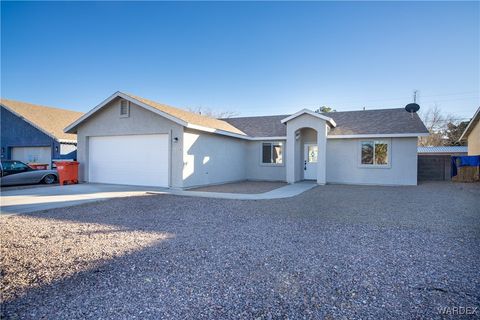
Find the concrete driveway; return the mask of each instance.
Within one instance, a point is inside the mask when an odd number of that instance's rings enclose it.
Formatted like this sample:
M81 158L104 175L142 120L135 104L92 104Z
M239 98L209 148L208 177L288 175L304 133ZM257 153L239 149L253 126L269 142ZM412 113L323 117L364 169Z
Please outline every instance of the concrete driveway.
M178 190L166 188L155 187L135 186L104 184L89 184L91 183L72 185L47 187L43 185L18 189L14 188L12 189L2 190L0 199L1 205L0 214L13 214L26 213L43 210L67 207L84 203L106 200L106 199L154 194L168 194L184 196L244 200L278 199L296 196L317 186L316 183L309 181L304 181L298 183L286 185L282 187L261 193L249 194L226 192L212 192L200 191ZM244 182L238 182L236 188L244 189ZM235 186L229 183L228 190L235 190ZM251 181L247 185L254 189L251 185L256 183Z
M148 192L163 192L169 190L165 188L101 184L83 184L59 186L47 187L40 186L33 188L1 191L1 208L0 212L3 214L12 214L25 213L42 210L66 207L91 202L104 200L112 198L135 196L144 195Z

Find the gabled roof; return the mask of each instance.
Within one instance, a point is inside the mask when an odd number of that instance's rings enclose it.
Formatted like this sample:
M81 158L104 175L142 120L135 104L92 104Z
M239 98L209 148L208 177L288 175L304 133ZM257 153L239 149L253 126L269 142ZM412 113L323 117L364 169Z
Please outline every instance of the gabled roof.
M464 131L461 136L459 140L463 140L463 139L468 137L468 136L480 119L480 107L479 107L472 118Z
M76 141L76 134L66 133L63 130L64 127L83 115L83 113L69 110L38 105L17 101L5 99L1 98L0 101L1 105L14 114L46 134L59 141Z
M328 117L332 119L336 123L336 127L331 129L327 136L334 138L357 136L408 136L427 135L428 131L417 114L413 114L413 116L402 108L396 109L387 109L335 112L328 113ZM277 115L275 116L265 116L249 117L229 118L224 120L233 125L252 137L286 137L286 126L282 124L282 120L289 117L288 115Z
M170 106L162 104L137 96L120 92L116 92L82 117L64 129L67 132L76 132L77 126L91 116L110 102L118 97L125 99L139 106L165 117L174 122L186 127L204 131L236 136L245 136L245 133L232 125L225 121L198 114Z
M335 121L330 117L322 113L318 113L311 110L305 109L303 109L298 112L281 120L281 123L285 123L294 119L302 115L307 114L312 116L326 121L331 127L335 127L336 125Z

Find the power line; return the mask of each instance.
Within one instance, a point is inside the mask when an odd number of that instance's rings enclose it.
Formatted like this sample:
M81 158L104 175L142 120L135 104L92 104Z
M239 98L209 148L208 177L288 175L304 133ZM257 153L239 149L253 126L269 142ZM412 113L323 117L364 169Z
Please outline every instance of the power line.
M480 91L469 91L465 92L449 93L445 94L425 95L420 94L419 96L421 104L425 102L421 100L424 97L449 96L462 95L469 95L473 94L477 95L474 97L470 97L462 98L463 99L470 99L477 98L477 97L480 93ZM345 104L349 103L353 104L355 103L376 102L391 101L408 100L408 102L411 98L411 96L409 97L396 98L386 99L370 99L359 101L361 100L353 100L355 101L349 100L343 100L343 102L337 103L335 104ZM455 101L451 99L447 100L441 100L442 101ZM433 102L437 102L440 101L440 100L436 100Z

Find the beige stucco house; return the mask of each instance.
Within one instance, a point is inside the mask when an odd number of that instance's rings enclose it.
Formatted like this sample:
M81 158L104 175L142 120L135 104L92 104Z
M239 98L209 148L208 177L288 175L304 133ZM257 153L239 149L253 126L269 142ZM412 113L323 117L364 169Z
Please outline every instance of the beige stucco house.
M406 112L403 108L329 113L323 114L304 109L294 114L269 116L214 119L121 92L117 92L67 127L64 132L77 134L78 147L77 156L80 166L80 180L90 182L109 183L183 188L245 180L285 181L289 183L305 180L313 180L320 184L331 183L385 185L417 185L417 137L427 135L428 131L417 115Z
M468 147L468 155L472 156L473 155L480 155L480 117L480 107L479 107L465 130L459 140L466 140Z

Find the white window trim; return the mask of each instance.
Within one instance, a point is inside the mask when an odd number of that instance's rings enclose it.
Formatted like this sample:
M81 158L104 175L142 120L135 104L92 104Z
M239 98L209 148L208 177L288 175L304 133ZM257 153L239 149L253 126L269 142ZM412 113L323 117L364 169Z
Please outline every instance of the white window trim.
M260 166L269 166L280 167L286 165L284 164L285 160L284 156L285 154L285 143L282 141L260 141L259 147L260 149ZM263 160L263 144L266 144L264 143L269 143L273 145L280 145L282 149L282 162L280 163L264 163ZM273 147L272 150L271 152L273 152Z
M372 169L390 169L392 165L392 146L391 139L387 139L383 138L384 139L362 139L358 140L357 149L357 160L358 166L359 168ZM369 141L379 141L383 142L387 144L387 156L388 162L386 165L372 164L362 164L362 144L363 142L367 142Z
M124 99L120 101L120 111L119 109L120 117L123 118L128 118L130 115L130 101L129 101L125 99ZM127 104L127 112L126 114L122 114L122 103L124 100Z

